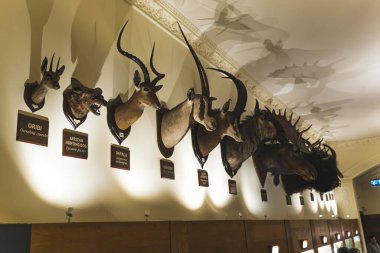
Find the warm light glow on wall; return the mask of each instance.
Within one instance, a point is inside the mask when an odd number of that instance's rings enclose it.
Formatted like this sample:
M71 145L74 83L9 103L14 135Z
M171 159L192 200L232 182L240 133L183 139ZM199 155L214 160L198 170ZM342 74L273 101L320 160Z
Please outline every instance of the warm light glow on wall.
M347 237L351 237L351 232L350 231L346 231L346 235Z
M205 168L209 174L209 182L210 186L208 189L207 193L213 205L219 209L224 207L231 201L233 196L230 195L228 191L228 184L227 184L229 177L224 171L222 162L220 158L220 146L218 145L210 154L207 163L205 164Z
M336 233L335 236L335 237L337 241L341 240L341 234L340 233Z
M357 234L358 236L359 232L356 228L355 233L356 236Z
M328 240L327 236L322 236L320 237L321 239L322 244L326 244L328 241Z
M18 149L20 167L20 171L32 190L43 200L53 205L61 207L74 206L85 206L90 204L96 197L99 192L93 189L95 181L89 180L87 174L91 168L86 160L63 157L58 157L54 154L55 150L53 145L48 149L38 146L21 143ZM84 169L78 170L78 166ZM62 152L60 149L58 152Z
M191 141L191 136L189 131L181 141L175 148L176 155L175 153L172 159L176 161L175 166L176 180L177 181L173 182L171 190L173 191L178 201L187 208L191 210L196 210L200 208L203 204L206 197L206 192L210 189L205 187L198 187L198 177L197 170L200 166L193 153Z
M253 161L248 160L244 163L237 176L239 176L238 187L241 186L241 194L248 209L251 214L260 215L264 212L264 205L262 204L261 197L259 193L259 187L260 183L253 168L249 169L245 168L246 164Z

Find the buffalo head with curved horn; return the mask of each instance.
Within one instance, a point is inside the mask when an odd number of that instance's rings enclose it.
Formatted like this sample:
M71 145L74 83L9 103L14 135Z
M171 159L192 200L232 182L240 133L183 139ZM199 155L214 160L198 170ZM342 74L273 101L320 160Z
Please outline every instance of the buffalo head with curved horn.
M117 42L117 48L120 54L135 62L140 68L143 74L143 80L141 80L140 73L136 70L134 74L134 78L135 90L131 97L125 102L122 101L120 95L116 98L108 102L107 111L107 121L111 132L120 144L129 135L132 124L140 118L143 113L145 107L148 106L156 109L160 109L161 105L156 94L162 87L162 85L157 85L158 81L162 79L165 75L158 72L153 65L153 59L155 44L153 47L150 59L150 67L156 76L152 81L150 78L149 73L144 63L136 56L122 49L121 44L121 38L124 30L128 22L126 22L120 31Z
M194 152L198 160L202 167L206 161L209 153L216 147L225 136L229 136L238 142L243 142L239 128L240 118L246 105L247 99L247 92L243 83L233 75L223 70L214 68L208 68L223 73L225 77L233 81L237 90L237 100L233 111L228 111L231 100L230 99L223 105L222 109L213 109L212 112L217 122L217 127L215 131L211 132L207 132L205 128L197 123L192 126L192 139Z
M202 91L202 94L196 94L192 88L187 92L187 99L173 108L169 109L164 108L161 110L156 112L157 116L157 140L160 151L166 158L171 156L174 150L174 146L179 143L188 131L195 121L196 122L204 126L207 131L214 131L217 127L215 118L210 115L211 109L211 102L213 98L210 97L207 77L203 67L198 57L184 34L180 25L178 24L179 28L196 64L199 73Z

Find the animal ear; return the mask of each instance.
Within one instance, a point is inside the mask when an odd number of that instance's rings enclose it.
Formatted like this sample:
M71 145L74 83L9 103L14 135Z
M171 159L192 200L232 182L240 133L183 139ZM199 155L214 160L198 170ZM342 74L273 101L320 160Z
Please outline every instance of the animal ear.
M154 87L154 91L157 92L164 86L162 85L158 85Z
M57 73L58 75L62 75L65 69L65 66L64 65L58 69Z
M230 99L223 105L222 110L222 112L225 113L229 110L229 106L230 106L231 99Z
M79 93L77 92L81 92L82 88L81 90L81 84L77 79L73 78L71 80L71 86L73 91Z
M42 60L41 69L42 75L46 70L48 62L47 58L45 57L43 61Z
M136 70L134 74L134 80L133 78L135 86L139 87L140 86L141 78L139 72Z
M189 100L193 100L195 95L194 91L195 90L191 88L191 89L188 90L187 95L187 99Z

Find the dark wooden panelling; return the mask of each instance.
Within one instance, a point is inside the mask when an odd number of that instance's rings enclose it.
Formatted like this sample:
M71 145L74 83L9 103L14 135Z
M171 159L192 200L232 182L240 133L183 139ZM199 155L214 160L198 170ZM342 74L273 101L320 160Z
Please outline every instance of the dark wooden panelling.
M311 226L313 237L313 243L316 248L327 245L327 244L331 244L331 240L330 235L329 228L327 220L311 220ZM321 237L326 235L327 239L327 243L323 244Z
M300 240L308 239L308 246L306 249L302 249L302 251L313 249L313 243L311 231L310 221L308 220L287 220L289 221L285 221L286 227L287 236L289 245L289 251L293 253L297 253L301 252L301 247Z
M339 241L343 240L343 233L341 224L340 220L328 220L328 222L330 233L330 238L332 242L333 243L337 242L335 234L339 233L340 235L341 233L341 240Z
M172 253L232 253L230 252L239 253L247 253L244 224L244 221L191 221L185 222L171 222L171 239Z
M270 252L269 250L271 245L279 245L281 253L288 253L287 236L286 238L285 221L245 221L246 233L248 253L257 253L255 252L265 253Z
M66 253L80 252L81 253L115 252L132 253L166 253L170 252L170 231L169 222L130 222L126 223L79 223L57 224L36 224L32 225L31 249L30 253L49 253L53 252Z
M352 225L352 220L348 219L342 219L341 221L342 229L344 233L344 238L348 238L348 232L352 233L351 234L350 236L351 238L354 234L354 230Z

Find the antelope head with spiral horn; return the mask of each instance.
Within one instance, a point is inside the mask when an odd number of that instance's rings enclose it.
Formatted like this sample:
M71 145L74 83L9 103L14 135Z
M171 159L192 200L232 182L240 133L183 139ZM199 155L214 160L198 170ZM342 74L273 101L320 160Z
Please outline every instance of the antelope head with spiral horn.
M165 157L169 157L172 155L175 145L179 143L186 134L195 121L196 122L204 126L206 130L210 132L215 130L217 126L215 118L210 115L211 109L211 102L214 98L210 97L207 76L205 75L205 71L197 55L185 36L181 28L178 24L180 30L196 64L199 73L202 91L202 94L196 94L193 88L188 90L186 99L172 109L163 109L157 112L157 135L158 145L161 152Z
M236 86L238 97L235 106L232 112L228 111L231 100L230 98L221 109L213 109L212 111L217 122L217 126L216 130L210 133L202 126L198 124L194 124L192 128L192 139L194 152L199 162L203 166L207 159L208 154L216 147L225 136L228 136L238 142L243 142L239 127L240 118L244 110L247 100L247 92L243 83L233 75L223 70L213 68L209 68L222 73L226 76L224 77L232 80Z
M156 109L160 109L161 105L156 94L162 87L162 85L157 85L158 81L162 79L165 75L158 72L153 65L153 59L155 44L153 47L150 59L150 67L156 76L152 81L150 78L149 73L144 63L136 56L122 49L121 42L122 35L127 23L126 23L120 31L117 42L117 48L120 54L135 62L140 68L143 74L143 80L141 80L140 73L136 70L134 74L134 78L135 90L131 97L126 102L122 102L120 96L110 101L109 102L107 108L107 121L110 129L115 138L118 140L119 144L129 135L131 125L139 119L143 113L146 106L148 106Z

